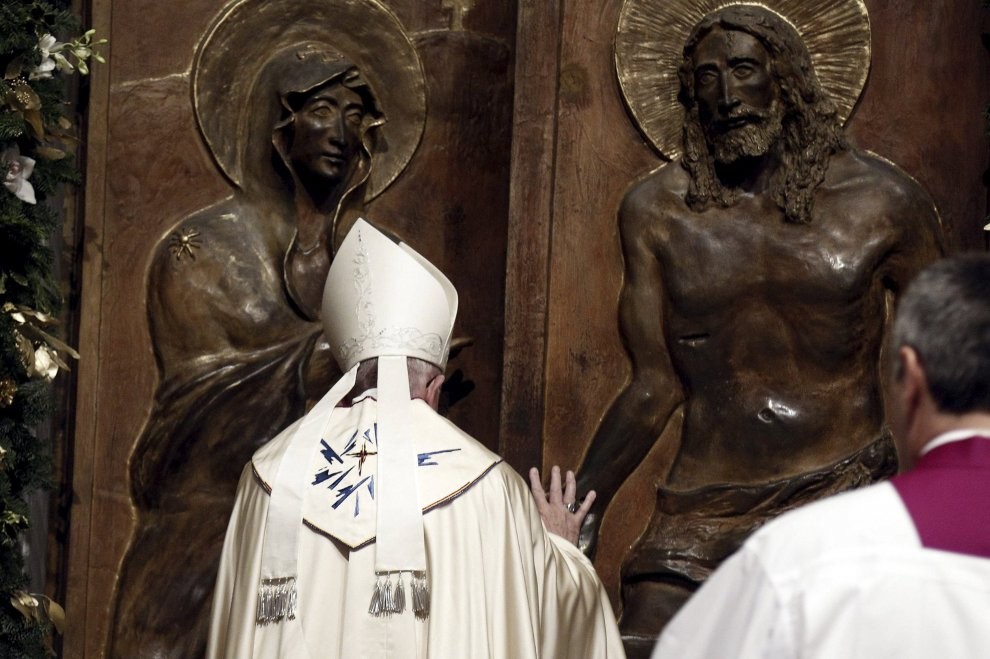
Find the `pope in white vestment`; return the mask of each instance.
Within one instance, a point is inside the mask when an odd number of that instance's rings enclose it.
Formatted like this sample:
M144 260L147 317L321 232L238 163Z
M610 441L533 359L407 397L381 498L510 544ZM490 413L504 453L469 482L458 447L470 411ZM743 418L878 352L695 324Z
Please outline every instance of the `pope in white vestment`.
M352 550L307 516L300 544L299 606L305 647L296 657L330 658L399 657L463 658L501 657L517 659L623 656L610 605L590 562L572 543L545 531L528 488L519 475L488 450L418 400L413 402L417 422L433 428L436 455L425 459L419 475L421 493L431 471L444 469L445 451L469 454L456 469L465 481L461 490L436 503L424 518L429 571L433 575L430 616L420 620L409 612L396 618L375 617L367 614L374 580L374 543ZM215 599L209 656L219 658L278 657L279 626L255 624L256 594L270 485L261 474L270 474L284 447L285 433L261 450L243 472L224 548ZM334 426L349 426L378 403L367 398L350 409L337 407L331 422ZM369 505L372 501L366 485L341 501L340 509ZM415 635L415 647L394 647L394 627L412 627ZM337 499L336 490L318 488L324 502ZM374 474L375 457L369 456L363 467ZM313 457L314 475L323 456Z
M349 407L334 405L352 384L338 384L319 406L258 451L242 473L222 555L214 599L208 655L211 659L286 658L471 658L596 658L625 657L610 603L590 562L572 543L545 530L530 489L512 468L421 400L406 400L402 429L382 427L387 400L380 362L378 387L354 397ZM400 436L412 459L403 479L405 501L421 511L422 531L407 535L409 556L425 545L425 566L383 569L379 543L385 523L407 525L404 517L388 517L382 491L397 479L382 479L383 467ZM291 579L268 579L265 552L280 539L266 537L266 529L280 528L274 498L283 479L282 464L297 464L301 514L297 541L289 545ZM374 270L375 240L383 236L361 220L352 231L362 235L357 262ZM293 580L296 589L280 601L259 594L259 590ZM319 413L326 417L314 425L322 430L313 435L306 428ZM386 275L377 272L372 289L381 291ZM334 263L346 263L347 239ZM429 593L413 583L425 573ZM330 296L333 269L326 289Z

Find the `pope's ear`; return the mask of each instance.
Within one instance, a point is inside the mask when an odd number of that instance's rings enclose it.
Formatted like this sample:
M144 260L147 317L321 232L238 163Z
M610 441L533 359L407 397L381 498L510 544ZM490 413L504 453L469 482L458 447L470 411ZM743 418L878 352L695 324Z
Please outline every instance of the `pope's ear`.
M443 374L438 374L427 384L425 401L432 409L437 410L439 404L441 389L445 379Z

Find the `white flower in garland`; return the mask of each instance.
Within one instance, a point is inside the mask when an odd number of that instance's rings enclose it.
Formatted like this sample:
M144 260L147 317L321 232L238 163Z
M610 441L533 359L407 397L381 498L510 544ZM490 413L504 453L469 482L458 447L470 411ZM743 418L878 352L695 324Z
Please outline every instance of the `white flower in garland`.
M41 378L49 382L53 381L58 372L59 368L56 357L51 349L48 346L42 345L35 348L33 364L29 364L28 375L32 378Z
M91 59L105 64L105 60L93 47L108 44L106 38L94 42L95 29L90 29L80 37L66 43L58 42L55 37L50 34L45 34L41 36L37 47L42 57L42 62L29 73L29 79L34 80L51 78L54 70L64 73L70 73L77 69L82 76L88 74L89 70L87 60ZM76 61L74 65L67 59L66 54L73 56Z
M68 44L69 50L76 59L76 65L80 73L84 75L88 74L89 70L86 61L91 57L98 61L105 62L99 54L95 53L92 47L92 38L95 33L95 29L90 29L79 38ZM106 43L105 39L98 42L98 44Z
M0 172L3 172L3 185L19 199L27 203L36 204L36 199L34 189L28 179L34 171L35 160L25 156L21 156L18 147L15 145L4 150L0 155Z
M39 39L38 48L42 57L42 62L30 72L29 79L34 80L52 78L52 73L56 68L63 73L73 71L73 66L61 52L68 44L58 42L55 37L50 34L44 34Z
M48 382L52 382L59 369L58 358L48 346L44 345L35 346L32 342L21 334L15 331L14 337L26 368L28 377L34 379L43 379Z

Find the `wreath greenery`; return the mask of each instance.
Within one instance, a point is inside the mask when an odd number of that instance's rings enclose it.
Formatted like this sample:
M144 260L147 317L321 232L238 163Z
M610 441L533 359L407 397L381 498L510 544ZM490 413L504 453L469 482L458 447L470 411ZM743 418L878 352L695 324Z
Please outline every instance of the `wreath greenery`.
M8 0L0 4L0 205L0 657L43 657L52 654L52 629L60 630L64 614L59 606L43 595L28 593L20 536L30 523L26 494L50 484L52 455L50 442L36 436L35 429L47 419L52 407L51 381L76 353L54 336L54 318L61 304L50 239L62 222L63 210L50 202L60 185L80 181L74 162L73 114L68 103L67 76L88 73L88 60L104 61L93 49L106 41L93 41L93 30L61 43L58 38L80 33L79 22L69 11L67 1Z

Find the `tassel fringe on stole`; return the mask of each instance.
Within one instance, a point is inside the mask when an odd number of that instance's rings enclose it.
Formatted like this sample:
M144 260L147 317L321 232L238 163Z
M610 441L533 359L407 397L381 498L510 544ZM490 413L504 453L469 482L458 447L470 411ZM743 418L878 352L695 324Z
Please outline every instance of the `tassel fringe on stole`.
M285 619L294 619L296 615L297 601L297 592L294 576L274 579L263 579L259 592L257 611L257 624L277 623Z
M430 591L425 572L408 572L404 571L379 574L376 581L368 611L371 616L384 617L402 613L407 607L403 574L409 574L412 605L412 609L417 618L425 619L429 616L430 600ZM294 577L263 580L259 591L256 622L261 625L281 622L286 619L292 620L296 617L298 596Z
M377 578L368 610L369 614L378 617L385 617L403 612L406 608L405 589L403 575L409 573L412 605L413 611L417 618L428 618L430 603L430 591L425 572L414 572L402 571L396 572L380 573Z

